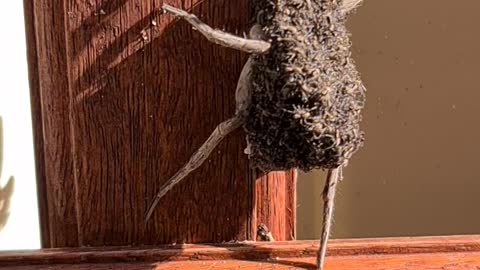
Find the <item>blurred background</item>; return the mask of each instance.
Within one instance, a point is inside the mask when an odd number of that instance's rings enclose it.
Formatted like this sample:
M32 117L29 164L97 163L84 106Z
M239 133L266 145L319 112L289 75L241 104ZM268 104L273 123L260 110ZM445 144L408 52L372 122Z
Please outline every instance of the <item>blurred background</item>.
M354 45L353 54L367 89L367 105L362 126L367 138L364 147L356 153L345 171L344 181L339 185L334 219L333 238L461 234L471 234L480 233L480 171L476 169L480 151L480 121L480 85L477 81L480 70L480 38L478 34L480 1L470 0L448 1L426 0L365 0L363 6L348 20ZM320 232L322 201L320 195L324 185L325 173L316 172L300 175L298 183L298 238L303 239L319 238Z

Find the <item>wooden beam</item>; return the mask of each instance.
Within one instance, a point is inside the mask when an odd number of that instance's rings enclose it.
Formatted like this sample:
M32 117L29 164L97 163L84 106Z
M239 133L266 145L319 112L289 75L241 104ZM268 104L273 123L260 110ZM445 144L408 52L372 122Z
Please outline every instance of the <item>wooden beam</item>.
M46 247L79 246L78 232L77 207L75 199L75 177L72 134L70 119L70 92L68 71L69 67L68 60L65 13L62 0L44 1L32 1L24 0L28 66L31 95L32 121L34 136L34 145L41 229L42 245Z
M295 175L289 172L278 172L260 179L275 178L267 185L255 186L255 177L244 154L245 134L240 130L222 142L206 163L163 198L150 223L144 224L145 211L161 184L179 169L219 123L233 115L235 110L234 92L241 69L247 58L246 54L212 44L187 24L161 12L162 1L154 0L109 1L40 0L25 2L28 54L38 180L42 238L44 247L59 247L214 242L254 239L257 224L265 223L274 227L273 236L278 240L289 240L294 237L295 211ZM249 1L201 0L171 0L169 4L186 9L198 15L208 24L235 33L247 32L250 26ZM275 211L265 211L256 208L268 203L276 205Z
M13 251L0 254L0 265L5 269L111 269L115 267L126 269L226 269L230 267L242 269L302 269L314 267L315 257L318 247L318 241L290 241L269 243L263 242L214 245L181 245L150 248L117 247L95 248L57 249L50 249L38 251ZM418 237L346 240L332 240L330 245L326 268L331 270L350 269L366 270L395 269L409 270L420 269L477 269L480 265L480 236L452 236L450 237Z

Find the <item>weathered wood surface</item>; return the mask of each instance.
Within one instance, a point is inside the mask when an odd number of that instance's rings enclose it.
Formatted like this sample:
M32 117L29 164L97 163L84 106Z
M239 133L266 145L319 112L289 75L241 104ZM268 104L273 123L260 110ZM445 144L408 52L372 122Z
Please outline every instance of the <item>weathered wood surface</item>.
M60 247L149 244L193 242L214 242L254 239L257 223L265 223L272 228L273 236L279 240L291 240L295 234L295 174L278 172L259 179L271 179L255 186L253 175L243 151L245 145L244 134L241 130L226 139L203 166L163 198L151 222L146 226L143 221L146 210L161 183L181 167L209 135L216 125L235 113L234 91L238 77L247 55L211 44L188 25L160 12L161 0L81 1L77 0L24 1L25 5L30 80L32 100L43 247ZM203 0L170 0L169 4L189 10L211 25L238 34L248 31L250 14L249 1Z
M274 172L267 174L260 174L255 177L256 180L254 188L254 208L255 210L252 223L257 225L262 223L266 225L271 233L275 240L292 240L296 239L296 186L297 172L293 170L288 172Z
M54 249L38 251L8 252L0 254L0 265L5 269L146 269L307 269L315 267L315 255L318 248L318 241L292 241L268 243L263 242L214 245L181 245L150 248L142 248L123 247L60 249ZM332 240L328 254L326 269L334 270L347 269L369 270L392 269L404 270L429 269L480 269L480 236L454 236L452 237L432 237L346 240Z

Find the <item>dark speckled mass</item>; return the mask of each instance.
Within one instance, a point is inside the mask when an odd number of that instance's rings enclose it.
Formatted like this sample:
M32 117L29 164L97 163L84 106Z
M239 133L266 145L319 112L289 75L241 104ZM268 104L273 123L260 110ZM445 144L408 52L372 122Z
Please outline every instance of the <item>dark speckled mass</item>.
M251 85L252 97L247 113L245 128L250 148L250 157L254 166L264 171L283 170L296 167L306 171L316 168L331 169L344 164L363 143L363 134L358 127L365 101L365 90L350 54L351 43L345 26L346 14L338 8L342 2L334 0L281 0L255 1L256 22L261 25L266 38L273 46L266 54L253 56Z

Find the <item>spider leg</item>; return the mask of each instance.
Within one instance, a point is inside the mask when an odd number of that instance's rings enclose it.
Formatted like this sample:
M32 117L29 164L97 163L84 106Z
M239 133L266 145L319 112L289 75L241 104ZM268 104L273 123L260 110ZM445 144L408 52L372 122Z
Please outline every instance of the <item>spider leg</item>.
M171 13L185 20L206 37L210 41L219 45L232 48L243 51L249 53L254 53L258 54L266 52L270 47L270 43L265 41L253 39L249 39L240 37L212 28L206 24L201 21L198 17L183 10L164 4L162 7L164 11Z
M250 104L251 100L250 84L250 80L252 71L251 69L252 65L252 57L250 56L242 69L238 80L235 94L236 106L236 114L244 118L247 109Z
M342 167L337 168L328 170L327 180L324 189L323 193L324 207L323 216L322 233L320 241L320 246L319 251L317 257L317 270L323 270L327 248L327 244L329 239L330 234L330 230L332 222L334 203L334 199L339 176L341 173Z
M185 178L189 174L200 166L204 162L214 149L219 143L223 139L230 133L242 125L243 119L237 116L236 116L219 124L215 129L210 136L198 150L193 154L188 162L174 175L166 182L162 186L157 194L146 215L145 222L149 220L152 214L161 198L177 184Z
M246 110L250 102L250 84L251 66L252 58L250 57L243 68L238 81L236 91L236 112L235 116L219 124L215 129L210 136L198 150L191 156L189 161L174 175L169 180L163 184L149 208L146 215L145 222L149 220L161 198L177 184L185 178L190 173L199 167L206 159L223 138L243 124Z
M347 15L353 11L362 4L363 0L343 0L342 3L341 8L343 12L347 14Z

